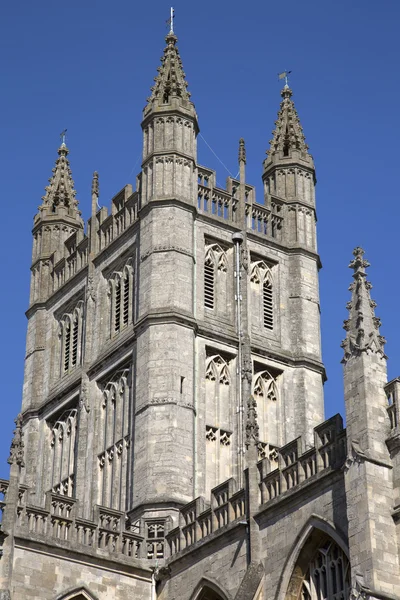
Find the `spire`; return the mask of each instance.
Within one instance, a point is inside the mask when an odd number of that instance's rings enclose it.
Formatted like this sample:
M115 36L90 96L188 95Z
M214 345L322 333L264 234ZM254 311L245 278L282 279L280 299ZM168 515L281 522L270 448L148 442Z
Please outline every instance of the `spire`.
M76 198L76 192L74 188L74 182L72 178L72 174L68 158L69 151L64 140L58 150L58 157L56 161L55 166L52 170L52 175L49 180L49 184L45 189L45 194L42 198L43 202L39 209L43 216L48 215L53 215L58 213L60 208L64 208L63 214L76 218L80 221L80 212L78 208L78 201Z
M267 153L269 158L276 156L279 158L291 156L293 150L300 152L303 159L308 153L308 149L298 115L293 102L291 98L293 93L286 83L281 92L282 100L278 114L278 118L275 122L275 129L273 132L273 138L270 142L270 147Z
M10 454L7 462L11 465L15 463L19 466L24 467L24 444L23 440L22 419L22 414L20 413L15 420L16 427L13 433L13 438L11 443Z
M346 337L342 344L344 351L344 357L342 362L346 363L352 356L358 356L363 352L371 352L379 354L384 358L386 358L384 351L385 338L379 334L380 320L375 314L376 303L371 299L370 295L371 283L367 281L365 269L370 266L368 261L363 258L364 252L363 248L357 247L353 252L354 258L348 266L354 270L353 279L354 279L349 288L352 293L351 301L347 305L349 312L349 319L344 322L344 328L346 331Z
M144 117L153 109L163 107L167 108L176 107L176 102L183 108L194 110L194 106L190 99L191 95L187 88L188 84L185 79L185 75L182 64L177 45L177 38L172 29L165 38L167 44L164 50L164 54L161 58L161 66L157 68L158 74L154 79L155 83L151 90L151 95L147 100L147 104L144 110Z

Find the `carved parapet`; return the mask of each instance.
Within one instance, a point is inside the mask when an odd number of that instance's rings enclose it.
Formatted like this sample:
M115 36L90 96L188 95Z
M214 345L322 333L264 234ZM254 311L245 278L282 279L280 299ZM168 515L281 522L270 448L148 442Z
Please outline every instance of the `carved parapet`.
M70 544L72 550L84 546L87 553L90 548L95 554L123 555L128 558L145 558L144 547L144 537L125 529L125 513L101 506L94 506L94 520L82 519L76 515L78 503L76 499L48 492L46 496L45 508L29 505L21 505L18 512L17 529L18 535L30 538L43 540L45 537L48 544L52 541L56 544L62 542L63 546Z
M206 538L210 535L227 526L246 519L246 489L237 490L234 479L230 479L211 490L211 505L207 507L204 498L200 497L185 505L180 512L180 525L168 533L166 537L168 543L171 556Z
M294 488L306 481L311 480L319 473L325 470L340 468L345 459L346 449L346 439L341 416L337 415L317 426L314 431L315 446L302 453L302 439L298 438L278 450L278 467L271 470L271 458L265 458L258 463L260 478L260 504L262 505L280 496L285 492Z

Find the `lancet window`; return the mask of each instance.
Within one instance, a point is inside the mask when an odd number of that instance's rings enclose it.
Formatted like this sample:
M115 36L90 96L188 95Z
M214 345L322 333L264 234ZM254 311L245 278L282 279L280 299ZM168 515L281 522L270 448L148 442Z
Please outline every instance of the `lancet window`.
M133 321L134 311L134 273L132 263L132 259L129 259L123 267L121 271L117 271L113 273L109 280L109 293L111 300L111 336L117 334L126 327Z
M50 466L51 476L51 487L52 491L61 495L74 496L76 451L77 435L77 408L73 407L63 411L56 420L49 424L51 428L51 440L50 444L51 450Z
M279 429L280 417L279 413L280 405L278 399L278 389L277 378L272 375L268 370L264 370L255 374L253 378L253 395L257 404L257 411L259 426L259 431L260 443L265 446L268 444L269 448L279 446L281 441Z
M100 410L100 429L98 437L98 467L99 471L98 500L101 505L120 510L125 510L128 481L128 466L129 458L128 454L130 443L129 410L129 397L130 393L129 378L129 369L121 369L103 386L103 398Z
M204 306L208 309L220 312L227 303L227 280L228 262L226 253L219 244L211 244L206 247L204 266Z
M208 495L213 487L232 476L232 428L233 417L232 413L233 397L233 384L231 376L232 359L216 354L210 354L206 358L205 378L206 390L205 407L206 429L205 433L206 455L205 473L206 477L206 494Z
M328 539L318 550L312 561L310 563L302 584L301 596L301 600L347 600L350 592L350 567L349 562L345 554L334 541Z
M82 336L83 332L83 301L80 301L76 306L72 312L68 314L64 314L59 324L59 334L61 346L61 374L67 374L76 367L81 364Z
M250 279L252 286L252 292L253 314L256 322L254 324L262 330L273 331L275 326L274 301L274 286L271 268L263 261L258 261L252 264Z

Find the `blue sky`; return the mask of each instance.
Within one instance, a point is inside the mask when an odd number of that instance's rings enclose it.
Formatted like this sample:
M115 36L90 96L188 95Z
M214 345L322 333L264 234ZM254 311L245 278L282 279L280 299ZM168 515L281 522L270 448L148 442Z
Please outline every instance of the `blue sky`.
M177 1L175 26L184 67L199 117L201 133L229 170L236 174L238 138L245 137L247 149L247 180L261 192L261 167L280 101L278 71L292 69L291 85L295 101L317 169L318 246L322 261L321 286L323 353L329 379L325 387L327 416L344 411L340 344L351 273L347 268L353 247L362 244L371 263L369 274L387 342L389 380L400 374L400 353L397 268L399 208L398 176L399 132L398 24L400 13L399 0L375 2L368 0L288 0L284 2L221 0L196 3ZM55 160L60 131L67 126L71 165L83 216L89 217L91 172L100 171L101 203L107 205L117 191L134 180L140 166L141 142L141 113L162 53L170 4L156 0L150 3L121 0L73 0L62 2L16 0L3 4L0 34L2 92L0 96L0 187L2 202L2 220L3 292L0 296L0 367L2 379L2 418L0 424L0 476L8 476L6 461L15 416L20 408L29 286L32 221ZM227 173L200 138L199 162L217 170L218 183L224 183Z

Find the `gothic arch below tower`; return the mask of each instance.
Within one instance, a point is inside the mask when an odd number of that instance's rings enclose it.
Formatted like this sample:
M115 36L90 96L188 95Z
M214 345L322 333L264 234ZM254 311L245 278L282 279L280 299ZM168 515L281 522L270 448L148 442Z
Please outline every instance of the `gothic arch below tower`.
M189 600L232 600L231 596L224 592L216 582L211 579L204 577L199 582Z
M56 600L98 600L97 597L90 593L86 587L80 587L80 588L68 591L69 592L63 592L61 595L57 596Z
M345 563L343 569L343 577L349 576L350 572L348 547L340 533L330 522L313 514L303 528L294 545L285 565L282 575L276 600L317 600L323 597L329 600L334 596L328 591L325 595L315 594L315 590L308 591L308 581L313 574L309 572L314 568L320 552L323 559L323 553L333 553ZM347 583L343 580L343 587L347 589ZM321 569L325 568L321 561ZM346 593L343 598L347 599Z

